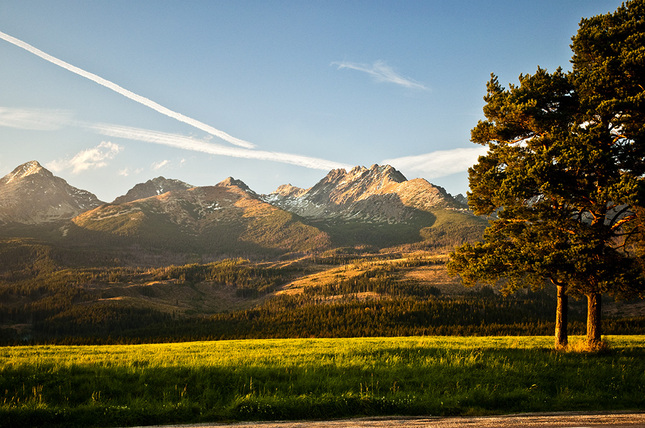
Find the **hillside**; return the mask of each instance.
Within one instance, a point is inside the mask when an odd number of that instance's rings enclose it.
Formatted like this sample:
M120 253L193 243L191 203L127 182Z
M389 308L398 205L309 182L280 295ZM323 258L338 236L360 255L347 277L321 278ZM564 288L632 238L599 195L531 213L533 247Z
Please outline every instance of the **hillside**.
M444 190L422 179L407 180L400 172L388 165L374 165L369 168L357 167L350 170L333 170L310 189L301 189L290 185L282 186L272 193L262 196L264 200L307 219L330 234L333 243L338 246L366 245L381 248L392 246L417 243L426 246L447 248L466 241L478 239L486 225L486 221L470 214L466 206L459 202Z
M420 179L408 180L391 166L356 167L350 170L332 170L309 190L285 185L269 195L259 195L241 181L230 177L214 186L194 187L180 180L158 177L136 185L112 203L104 204L89 192L75 188L34 161L20 166L0 181L0 224L0 237L37 237L66 246L86 247L95 253L106 252L108 259L121 247L124 257L136 249L138 262L146 258L146 254L166 253L166 260L183 261L187 254L197 254L200 260L234 256L270 258L296 253L323 251L335 247L346 247L380 249L409 244L417 248L448 248L481 235L485 221L470 214L466 207L442 189Z
M373 223L386 223L393 224L410 222L435 209L462 209L466 208L442 189L433 185L422 179L408 180L398 171L388 165L382 166L374 165L368 169L364 167L356 167L350 170L333 170L313 187L305 190L290 186L283 186L263 198L267 201L306 218L323 219L340 219Z
M38 224L70 219L87 210L103 204L93 193L70 186L64 179L55 176L36 161L31 161L17 167L10 173L0 179L0 224L14 223L27 224Z
M421 179L409 180L390 166L357 167L351 170L333 170L309 190L286 185L269 195L258 195L242 181L230 177L215 185L195 187L181 181L160 177L138 184L112 203L101 203L88 192L73 188L35 162L19 167L2 181L6 194L22 204L26 214L18 224L11 204L0 206L0 213L14 222L0 225L0 341L35 339L99 340L108 336L145 340L167 336L172 338L337 335L393 334L397 319L405 320L405 335L437 328L437 317L419 323L409 318L416 306L449 318L454 309L468 307L474 300L455 278L448 278L444 265L446 252L456 244L478 238L486 224L443 190ZM523 303L528 318L544 316L533 298ZM468 325L482 321L466 313L449 322ZM55 215L42 215L55 207L71 206L71 200L77 204ZM41 206L35 195L57 195Z
M147 198L153 196L160 195L169 191L183 190L191 188L192 186L179 180L170 179L160 176L142 183L137 184L124 195L117 197L113 202L113 204L120 204L130 202L135 200Z
M74 343L103 343L110 338L128 342L263 337L332 337L453 334L533 334L550 335L553 328L554 299L549 288L542 292L524 292L505 298L489 288L467 289L445 272L446 256L427 252L405 253L363 253L332 250L313 256L274 262L255 262L239 259L144 268L123 266L97 268L61 266L56 249L33 241L0 241L0 342L70 340ZM607 334L645 331L642 305L608 301L605 309L608 316L605 325ZM584 331L584 302L571 302L570 325L572 334ZM617 321L616 310L623 312Z
M244 183L230 178L216 185L172 190L158 195L119 204L107 204L81 214L72 220L76 226L85 230L127 238L128 241L170 250L189 251L198 251L205 254L252 254L275 255L292 252L321 250L329 247L329 239L324 232L302 222L296 216L262 201L253 194Z
M264 337L326 337L461 334L511 335L524 334L550 335L553 330L554 300L551 287L539 292L524 291L506 298L489 288L466 289L457 278L448 277L445 267L446 254L424 251L367 252L357 249L334 249L298 258L260 262L237 258L209 262L147 266L133 265L131 260L114 258L102 267L80 265L69 249L45 244L32 239L0 240L0 343L9 343L62 341L68 343L102 343L114 340L129 342ZM641 302L615 302L610 299L604 305L606 334L645 332L645 311ZM570 309L570 332L576 334L584 331L584 301L572 301Z

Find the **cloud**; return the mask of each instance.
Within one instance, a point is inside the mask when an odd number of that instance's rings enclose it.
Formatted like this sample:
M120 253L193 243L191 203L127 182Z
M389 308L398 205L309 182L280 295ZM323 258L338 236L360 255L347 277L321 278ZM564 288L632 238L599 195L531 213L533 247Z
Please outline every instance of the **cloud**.
M132 170L129 168L124 168L124 169L117 171L118 175L126 177L132 174L138 175L139 174L143 172L143 170L142 168L138 168L134 170Z
M384 82L396 84L408 88L425 90L429 89L424 85L409 78L404 77L395 72L394 70L383 61L378 60L372 64L368 64L348 62L334 62L331 64L337 66L338 70L345 69L349 69L363 72L369 74L378 82Z
M222 131L180 113L171 110L149 99L134 93L114 83L50 55L23 41L0 31L0 38L49 62L96 83L167 116L190 125L237 147L229 147L181 135L165 133L142 129L105 124L91 124L66 121L72 125L90 129L103 135L147 142L211 154L251 159L266 160L302 166L308 168L325 170L352 167L349 165L317 158L286 153L254 150L255 144L236 138ZM118 153L120 146L109 143L102 143L98 146L80 153L70 160L58 160L50 163L50 168L56 171L71 168L75 174L89 168L106 166L106 162ZM398 75L382 62L377 62L367 71L381 81L387 81L408 87L425 88L424 86ZM16 109L8 111L4 120L5 126L34 127L40 126L40 129L51 129L57 121L46 121L39 123L23 114L21 119ZM355 68L361 65L337 64L341 68ZM9 113L17 114L13 119ZM34 113L34 118L40 115ZM40 117L45 115L42 111Z
M162 114L192 126L230 143L234 145L246 148L251 148L255 147L252 143L233 137L226 133L211 126L177 112L171 110L149 99L134 93L120 86L97 75L72 65L64 61L54 57L40 50L29 44L7 34L0 32L0 38L37 56L45 60L80 76L92 81Z
M152 169L154 170L158 170L164 167L170 163L170 161L168 160L164 160L162 161L153 163L152 165Z
M487 147L476 147L472 148L460 148L451 150L437 151L420 155L382 160L384 164L388 164L400 170L414 172L421 174L426 178L432 179L447 176L456 173L464 172L477 162L479 156L485 155L487 151Z
M113 159L123 148L117 144L109 142L102 142L97 146L80 152L70 159L58 160L53 161L47 164L48 168L56 172L71 169L74 175L86 170L99 168L107 166L109 160Z
M0 108L0 125L11 126L27 129L53 129L65 125L81 128L107 137L120 138L163 145L191 151L239 158L265 160L296 165L312 169L325 170L344 168L351 169L351 165L323 159L287 153L265 151L226 146L210 142L212 138L210 135L200 139L178 134L165 133L152 130L123 126L105 123L92 123L72 120L69 113L57 110L32 109ZM50 162L51 169L58 172L63 170L72 168L76 174L90 167L85 167L85 159L100 159L101 155L110 154L112 157L121 150L121 146L111 143L102 143L98 146L79 153L70 160L58 160ZM131 171L121 170L120 175L128 175ZM183 166L186 162L184 158L178 166ZM113 150L109 152L107 145L112 145ZM104 166L98 160L96 167Z
M67 124L71 123L72 114L68 111L60 110L25 108L16 108L0 107L0 126L30 130L47 131L56 130Z
M336 162L323 159L286 153L255 150L220 145L203 140L178 134L166 133L152 130L109 124L87 124L86 127L102 135L117 138L121 138L163 145L181 149L217 155L250 159L264 160L291 164L313 169L326 170L342 168L349 169L351 165Z

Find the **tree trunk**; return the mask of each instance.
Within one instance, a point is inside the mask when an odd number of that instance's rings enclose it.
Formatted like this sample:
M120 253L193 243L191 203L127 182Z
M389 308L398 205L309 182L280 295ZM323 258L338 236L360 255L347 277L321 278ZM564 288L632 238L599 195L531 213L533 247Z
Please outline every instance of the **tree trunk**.
M568 345L568 332L567 328L568 318L568 296L566 295L564 286L557 286L557 302L556 311L555 334L555 345L556 349L563 348Z
M587 343L591 346L598 346L601 342L601 293L593 293L587 295L587 324L586 328L587 332Z

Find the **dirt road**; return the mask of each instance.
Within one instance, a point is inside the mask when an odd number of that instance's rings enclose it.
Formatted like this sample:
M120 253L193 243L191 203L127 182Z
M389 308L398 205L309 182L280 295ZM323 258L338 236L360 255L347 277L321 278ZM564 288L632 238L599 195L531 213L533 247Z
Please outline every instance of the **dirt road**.
M507 415L508 416L480 417L457 417L443 418L433 417L411 418L365 418L329 421L264 422L254 423L220 424L206 424L173 426L173 428L282 428L392 428L398 427L413 428L456 428L460 427L477 428L500 428L520 427L525 428L542 427L574 427L578 428L589 427L645 427L645 413L599 413L595 414L579 413L567 413Z

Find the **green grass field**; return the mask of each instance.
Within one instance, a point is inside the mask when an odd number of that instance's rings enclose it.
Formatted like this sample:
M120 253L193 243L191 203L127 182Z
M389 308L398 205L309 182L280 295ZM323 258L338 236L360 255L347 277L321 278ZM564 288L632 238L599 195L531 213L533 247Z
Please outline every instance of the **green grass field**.
M555 352L552 337L415 337L391 338L254 340L136 345L95 346L41 346L0 348L0 426L117 426L234 420L319 419L369 415L454 415L576 410L645 410L645 336L611 336L607 338L611 350L600 353Z

